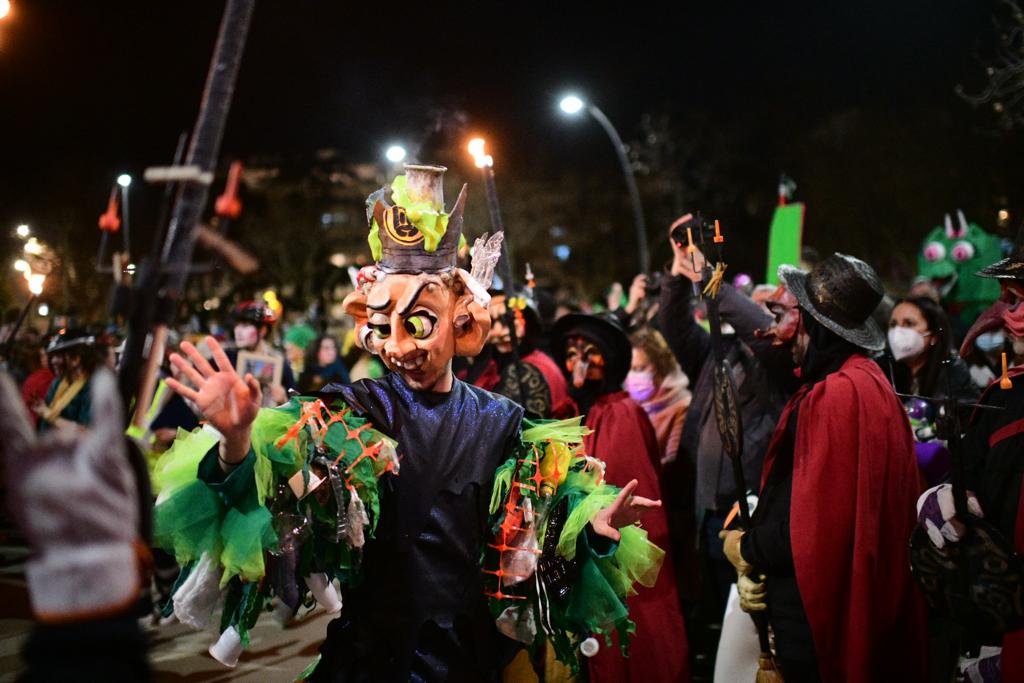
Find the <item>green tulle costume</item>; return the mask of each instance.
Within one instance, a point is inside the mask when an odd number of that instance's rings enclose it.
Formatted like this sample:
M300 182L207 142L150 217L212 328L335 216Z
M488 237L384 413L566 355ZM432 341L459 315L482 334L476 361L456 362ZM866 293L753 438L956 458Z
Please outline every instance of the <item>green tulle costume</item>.
M585 637L602 635L609 646L612 632L617 630L624 653L634 630L624 598L635 593L634 584L654 586L665 553L647 539L647 533L636 526L623 527L618 544L585 531L596 514L615 500L620 489L603 482L604 463L585 455L580 444L586 431L577 418L563 421L525 422L519 451L497 470L490 508L495 539L485 548L485 572L493 576L494 591L489 594L491 609L502 631L535 651L548 639L558 659L578 673L577 647ZM538 571L530 571L535 565L529 558L539 558Z
M253 425L251 453L223 483L216 457L217 436L206 428L179 435L172 448L156 463L153 479L161 492L155 510L155 544L174 554L183 569L176 588L182 585L204 555L222 570L218 586L225 591L219 630L234 626L247 645L247 635L269 599L280 592L310 603L304 578L317 571L350 583L355 577L359 550L367 538L373 536L379 513L378 476L398 468L394 444L339 401L329 406L316 399L296 398L282 407L261 410ZM280 556L292 552L294 561L281 563L289 569L274 581L267 581L267 555ZM173 612L174 604L169 604L164 613Z
M338 400L329 404L303 396L279 408L261 410L252 429L252 451L227 480L217 464L217 435L207 428L180 434L174 445L155 465L154 481L161 491L155 515L156 543L174 554L183 567L180 586L203 559L219 568L222 597L219 618L221 632L232 625L247 645L248 633L271 598L295 589L308 602L303 576L320 571L350 587L374 578L359 576L359 554L365 540L373 537L380 510L379 478L387 472L401 476L394 443ZM585 431L579 420L526 422L513 456L496 471L490 502L492 538L481 539L481 567L488 576L488 599L499 630L534 650L549 640L558 658L575 671L579 669L578 646L587 636L618 633L624 649L634 629L624 601L637 584L653 586L664 555L639 527L624 527L617 544L587 531L590 520L615 499L618 489L603 482L603 464L583 454L581 444ZM268 572L268 561L287 552L294 553L296 571L284 581Z

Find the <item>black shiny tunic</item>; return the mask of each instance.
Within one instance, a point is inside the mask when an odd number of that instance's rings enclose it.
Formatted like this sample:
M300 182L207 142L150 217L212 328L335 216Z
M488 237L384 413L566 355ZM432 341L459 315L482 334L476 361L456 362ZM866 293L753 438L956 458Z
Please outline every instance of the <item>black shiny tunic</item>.
M412 391L396 373L379 380L364 380L347 387L328 386L324 393L337 393L383 433L397 440L401 474L382 477L381 514L375 537L364 548L362 585L345 590L342 616L331 622L312 681L460 681L499 680L501 668L515 650L515 645L497 633L487 607L479 562L481 549L488 534L488 506L495 469L507 458L517 438L524 410L511 401L455 379L451 393L441 394Z

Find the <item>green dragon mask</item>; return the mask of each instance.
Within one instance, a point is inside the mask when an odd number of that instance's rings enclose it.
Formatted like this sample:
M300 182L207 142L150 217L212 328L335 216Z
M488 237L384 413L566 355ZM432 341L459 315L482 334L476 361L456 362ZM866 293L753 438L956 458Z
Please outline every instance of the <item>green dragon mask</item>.
M945 215L944 225L935 227L925 238L918 256L918 274L933 282L940 291L944 304L959 304L966 316L973 309L982 310L998 298L1000 293L997 281L978 277L976 273L988 264L1002 257L1001 239L985 231L973 222L968 223L962 211L958 210L956 227L949 214Z

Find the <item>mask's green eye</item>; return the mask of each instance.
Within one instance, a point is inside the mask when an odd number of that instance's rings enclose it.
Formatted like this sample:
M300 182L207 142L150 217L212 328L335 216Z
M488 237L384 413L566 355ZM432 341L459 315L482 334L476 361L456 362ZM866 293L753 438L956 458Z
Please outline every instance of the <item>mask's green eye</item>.
M378 339L387 339L391 334L391 328L390 324L372 324L371 322L370 327L374 335Z
M434 327L435 320L424 312L417 312L405 319L404 325L407 332L415 339L423 339L431 335Z

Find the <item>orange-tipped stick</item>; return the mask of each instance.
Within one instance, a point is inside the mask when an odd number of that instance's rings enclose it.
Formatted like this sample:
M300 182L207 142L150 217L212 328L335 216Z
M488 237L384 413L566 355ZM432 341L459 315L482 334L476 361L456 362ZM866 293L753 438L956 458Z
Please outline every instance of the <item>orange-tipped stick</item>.
M1008 368L1007 355L1004 351L1001 355L1002 365L1002 375L1000 381L1000 388L1004 390L1008 390L1013 388L1013 383L1008 374Z
M714 222L715 234L713 239L714 243L719 244L724 243L724 238L720 232L720 224L718 218Z
M687 235L688 241L687 252L691 254L695 253L696 248L693 242L692 231L692 227L687 227Z

